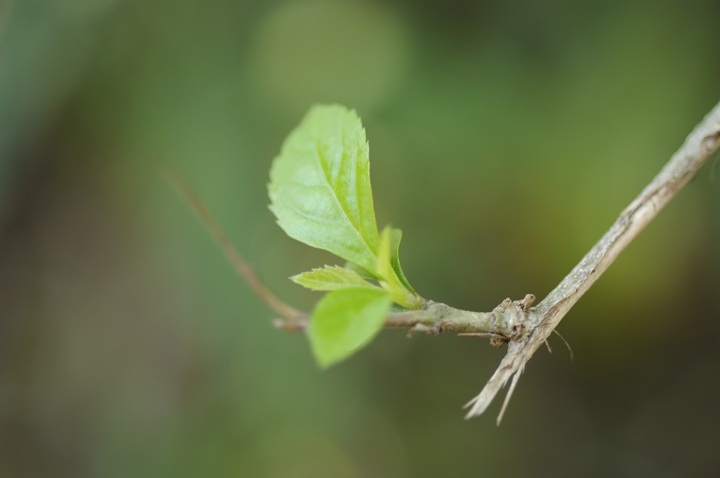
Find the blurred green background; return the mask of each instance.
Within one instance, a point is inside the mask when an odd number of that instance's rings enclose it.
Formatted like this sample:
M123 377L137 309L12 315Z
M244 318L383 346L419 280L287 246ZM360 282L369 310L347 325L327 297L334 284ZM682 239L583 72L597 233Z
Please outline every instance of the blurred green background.
M560 329L576 353L572 362L559 339L552 339L553 355L541 349L527 368L500 429L493 424L499 402L484 417L463 422L461 405L478 392L503 355L484 340L450 336L405 338L402 331L388 331L355 358L324 373L316 368L303 337L273 330L271 314L234 274L220 251L161 174L161 165L170 164L204 199L267 284L290 303L308 310L319 297L292 284L286 277L334 259L286 238L267 210L267 171L285 136L313 102L340 102L358 110L368 131L377 219L404 229L403 265L420 294L465 309L490 310L506 297L548 294L652 177L720 96L720 5L714 1L379 1L0 0L0 477L235 477L640 476L709 476L720 472L720 383L720 304L720 168L706 167L569 314Z

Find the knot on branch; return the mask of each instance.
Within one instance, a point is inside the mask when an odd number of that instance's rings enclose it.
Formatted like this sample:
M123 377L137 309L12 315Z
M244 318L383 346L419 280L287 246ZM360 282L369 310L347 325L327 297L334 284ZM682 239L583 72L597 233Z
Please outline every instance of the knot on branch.
M715 131L709 134L702 139L703 146L706 150L708 155L710 155L720 147L720 125L718 125L718 129Z
M503 335L497 335L492 337L490 343L497 349L511 340L516 340L524 336L525 332L529 329L528 324L529 310L535 300L534 294L527 294L523 299L514 301L508 297L491 312L493 319L499 330L506 331Z

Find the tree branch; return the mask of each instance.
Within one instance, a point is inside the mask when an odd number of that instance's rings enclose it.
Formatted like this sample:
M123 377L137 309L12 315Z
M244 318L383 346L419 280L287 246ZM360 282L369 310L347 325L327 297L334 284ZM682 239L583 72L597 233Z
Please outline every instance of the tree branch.
M445 332L489 337L494 346L499 347L512 340L517 339L524 335L524 325L528 320L528 311L536 296L529 294L523 300L515 301L507 299L490 312L476 312L457 309L442 303L431 301L426 301L421 309L398 312L388 314L384 326L388 328L403 328L410 329L409 333L416 332L425 332L431 335L438 335ZM289 321L285 318L275 320L274 324L276 328L291 332L298 332L305 331L309 324L309 317L305 314L299 314Z
M543 301L531 308L536 296L529 294L522 300L505 300L491 312L473 312L456 309L441 303L426 300L421 309L388 314L386 328L407 328L412 331L423 331L434 335L444 332L491 337L491 344L498 346L509 344L506 355L481 392L466 405L469 409L466 418L482 414L500 390L510 381L510 386L497 420L499 424L525 365L572 307L629 244L655 217L660 211L690 180L708 159L720 146L720 104L718 104L695 129L661 171L631 204L622 212L618 219L577 265ZM260 280L244 258L239 254L203 203L172 170L166 167L166 174L188 204L219 244L238 274L272 311L282 317L274 322L275 327L292 332L304 332L310 323L308 315L288 305L272 293Z
M684 143L660 172L640 194L621 214L618 219L577 265L537 307L530 309L525 327L527 334L519 339L510 342L507 353L498 368L479 395L465 406L470 408L466 416L468 418L482 414L502 387L511 380L510 387L497 421L499 425L512 393L527 362L555 328L570 309L631 242L657 215L660 211L690 180L708 159L720 146L720 102L710 112L686 139Z

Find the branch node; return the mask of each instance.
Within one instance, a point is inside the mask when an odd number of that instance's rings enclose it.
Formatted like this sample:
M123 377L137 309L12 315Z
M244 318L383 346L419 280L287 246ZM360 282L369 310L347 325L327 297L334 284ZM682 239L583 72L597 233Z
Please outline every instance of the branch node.
M523 299L514 301L509 298L505 298L492 312L494 319L499 326L498 330L506 330L507 333L502 342L495 340L491 340L491 344L496 347L501 346L511 340L516 340L524 336L526 331L532 329L528 312L535 299L534 294L527 294Z

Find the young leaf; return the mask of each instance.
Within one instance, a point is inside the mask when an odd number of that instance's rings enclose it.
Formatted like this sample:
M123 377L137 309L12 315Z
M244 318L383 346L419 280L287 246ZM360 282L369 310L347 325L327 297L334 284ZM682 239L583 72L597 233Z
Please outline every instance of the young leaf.
M328 293L317 305L312 315L308 333L313 353L318 363L323 367L327 367L347 358L369 342L382 327L392 302L390 294L380 289L360 288L345 288Z
M418 294L409 283L400 266L399 253L399 248L402 237L402 230L393 228L395 229L391 229L391 265L401 283L407 288L407 290L416 295Z
M347 260L343 267L348 269L356 273L366 280L375 280L379 278L368 271L355 263L348 261Z
M324 268L319 268L293 276L291 280L310 289L318 291L329 291L352 287L363 287L381 290L379 287L371 283L366 280L353 270L343 267L326 265Z
M364 129L356 112L336 104L313 107L285 141L271 168L269 190L272 211L282 229L290 236L309 245L329 251L374 273L379 240L374 211L369 172L369 152Z
M385 289L392 295L394 302L408 309L416 309L421 307L423 303L423 299L418 295L410 285L404 275L400 267L399 260L399 245L402 235L401 230L392 228L388 226L383 229L378 255L377 269L381 279L381 285Z

